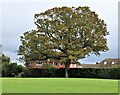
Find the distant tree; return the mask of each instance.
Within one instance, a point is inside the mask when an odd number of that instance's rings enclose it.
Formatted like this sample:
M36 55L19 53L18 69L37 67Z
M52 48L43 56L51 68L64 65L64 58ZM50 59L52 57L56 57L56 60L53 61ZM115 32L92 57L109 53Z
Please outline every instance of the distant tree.
M5 76L9 76L10 74L10 67L9 69L10 61L10 57L7 56L3 54L0 56L0 60L2 61L1 67L2 65L2 75Z
M2 54L2 45L0 43L0 57Z
M9 66L9 70L11 71L9 71L12 76L13 74L13 76L18 74L19 72L18 71L18 67L17 63L10 63Z
M0 60L2 60L2 64L0 64L0 68L2 69L1 72L2 72L2 76L9 77L9 76L13 76L17 75L17 74L22 72L23 70L23 66L19 65L16 63L15 62L13 63L10 62L10 57L9 57L5 55L3 53L1 57L0 55Z
M107 30L107 26L104 20L100 19L97 14L93 11L90 10L90 8L85 6L86 7L76 7L78 8L72 7L57 7L50 9L49 9L42 13L35 14L35 18L34 21L38 29L25 32L21 37L22 45L20 45L19 50L19 55L22 55L22 59L28 62L33 59L38 60L44 60L49 58L56 59L65 64L65 76L68 77L68 70L71 63L71 62L76 63L80 59L82 59L86 57L91 54L100 55L100 52L104 52L108 50L107 41L108 40L104 37L110 33Z
M0 55L0 59L2 60L2 63L10 63L10 57L6 56L5 56L3 53L1 57Z
M0 76L2 76L2 47L0 43Z
M18 73L24 72L23 71L24 67L22 65L18 65L17 67Z

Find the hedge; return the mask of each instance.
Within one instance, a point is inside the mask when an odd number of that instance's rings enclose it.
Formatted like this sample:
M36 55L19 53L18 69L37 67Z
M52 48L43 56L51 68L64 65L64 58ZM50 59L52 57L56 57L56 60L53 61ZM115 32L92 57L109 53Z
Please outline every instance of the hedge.
M79 68L75 69L76 68L72 69L69 69L68 74L69 72L69 77L72 78L97 78L112 79L119 79L120 77L120 68L103 68L105 69L101 68L103 69L97 68ZM25 73L24 77L65 77L65 69L61 69L63 68L59 69L52 68L50 69L28 69L29 73Z

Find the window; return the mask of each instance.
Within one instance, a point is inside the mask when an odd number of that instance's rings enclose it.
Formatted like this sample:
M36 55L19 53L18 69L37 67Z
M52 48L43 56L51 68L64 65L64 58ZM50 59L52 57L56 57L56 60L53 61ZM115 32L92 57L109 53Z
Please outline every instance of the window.
M110 63L113 65L116 63L114 62Z
M74 66L72 65L74 64L70 64L70 67Z
M39 64L42 64L42 61L39 61Z
M55 65L54 61L52 64Z
M54 63L54 65L57 65L57 63Z
M104 62L104 64L107 64L107 62Z
M42 66L42 61L38 61L37 59L36 64L36 66Z
M76 63L75 65L74 63L74 67L77 67Z
M39 64L39 61L37 59L36 64Z

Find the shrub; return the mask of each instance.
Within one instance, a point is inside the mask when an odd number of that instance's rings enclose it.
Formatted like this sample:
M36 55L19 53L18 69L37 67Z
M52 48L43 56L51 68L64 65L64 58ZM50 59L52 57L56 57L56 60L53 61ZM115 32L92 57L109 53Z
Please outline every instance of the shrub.
M47 69L41 69L41 77L55 77L55 70L57 69L51 68Z
M112 79L119 79L120 77L120 68L101 68L103 69L97 68L76 68L78 69L72 68L74 69L69 69L68 74L69 72L69 77L72 78L97 78ZM46 69L40 69L36 68L36 69L29 68L25 68L23 69L24 75L24 77L65 77L65 69L61 68L61 69L52 68Z

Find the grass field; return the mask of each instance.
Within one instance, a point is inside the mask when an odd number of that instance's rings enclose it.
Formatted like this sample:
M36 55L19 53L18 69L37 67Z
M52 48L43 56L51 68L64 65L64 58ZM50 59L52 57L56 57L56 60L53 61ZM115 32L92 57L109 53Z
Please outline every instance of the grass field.
M77 78L66 78L68 79L64 78L2 78L2 89L3 93L117 93L118 91L118 80L114 80L100 79L93 79Z

